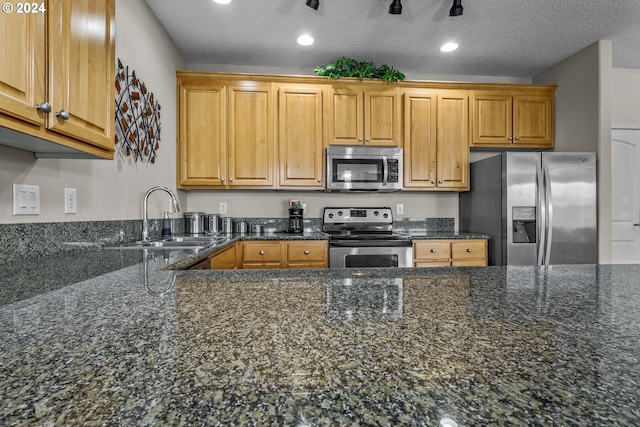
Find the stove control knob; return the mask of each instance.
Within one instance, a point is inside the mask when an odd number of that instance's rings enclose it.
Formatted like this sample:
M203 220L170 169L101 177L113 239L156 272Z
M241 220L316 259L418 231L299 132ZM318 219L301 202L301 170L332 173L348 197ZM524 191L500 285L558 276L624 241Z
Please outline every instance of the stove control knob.
M328 216L329 218L333 218L334 217L333 213L329 213Z
M389 216L386 212L384 215L383 213L383 218L385 218L385 219L389 217Z
M373 214L375 216L379 216L379 212L378 211L374 211Z
M338 213L338 216L343 216L343 211L338 211L337 215Z

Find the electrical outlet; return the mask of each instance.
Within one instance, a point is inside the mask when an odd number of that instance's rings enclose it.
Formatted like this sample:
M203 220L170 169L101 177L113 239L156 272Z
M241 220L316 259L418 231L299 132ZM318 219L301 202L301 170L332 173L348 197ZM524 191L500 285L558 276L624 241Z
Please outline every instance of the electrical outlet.
M40 209L39 186L18 184L13 184L13 215L40 215Z
M222 214L227 214L227 202L219 202L219 213Z
M307 206L306 203L303 203L302 206L303 211L303 215L306 215L307 212L306 211Z
M64 210L65 214L77 214L77 190L72 188L65 188L65 208Z
M404 208L403 204L397 204L396 214L399 215L403 215L404 213Z

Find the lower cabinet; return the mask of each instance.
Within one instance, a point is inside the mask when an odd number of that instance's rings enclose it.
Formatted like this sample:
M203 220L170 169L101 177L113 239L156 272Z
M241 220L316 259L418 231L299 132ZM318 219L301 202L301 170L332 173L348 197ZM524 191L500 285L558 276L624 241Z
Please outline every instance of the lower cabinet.
M487 240L483 239L467 239L439 240L413 240L414 267L432 267L455 266L485 266L488 264L487 251Z
M243 241L235 243L211 254L208 258L193 266L189 269L234 269L238 268L247 269L278 268L328 268L328 242L323 240L271 241L259 240L261 241Z
M298 241L244 241L240 243L241 247L240 251L242 268L324 268L328 267L328 245L327 241L317 240L300 240Z

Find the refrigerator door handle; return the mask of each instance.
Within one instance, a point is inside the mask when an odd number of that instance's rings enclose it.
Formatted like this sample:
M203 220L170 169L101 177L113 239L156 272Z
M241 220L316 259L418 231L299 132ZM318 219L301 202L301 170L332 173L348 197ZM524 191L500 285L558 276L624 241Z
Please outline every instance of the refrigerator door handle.
M536 198L537 231L538 235L537 244L537 256L536 265L542 265L544 261L546 235L546 210L544 177L541 163L539 160L536 164L536 183L537 187Z
M544 264L548 265L550 261L550 256L552 239L553 221L553 211L554 211L550 177L549 173L549 169L547 165L544 165L544 175L546 198L546 205L547 215L545 227L546 227L546 238L545 247L546 245Z

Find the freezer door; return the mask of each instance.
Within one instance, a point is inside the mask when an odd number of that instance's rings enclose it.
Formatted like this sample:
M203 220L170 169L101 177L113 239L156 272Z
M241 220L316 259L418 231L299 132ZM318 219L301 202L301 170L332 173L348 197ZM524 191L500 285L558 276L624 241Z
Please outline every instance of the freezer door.
M503 159L503 192L506 220L502 222L506 225L506 238L504 242L505 248L502 255L506 257L503 263L509 265L537 265L537 250L540 239L540 216L538 182L537 173L541 166L541 158L540 153L529 152L525 153L511 152L502 153Z
M542 164L546 186L547 212L547 239L544 264L597 264L597 232L596 159L594 153L542 153Z

